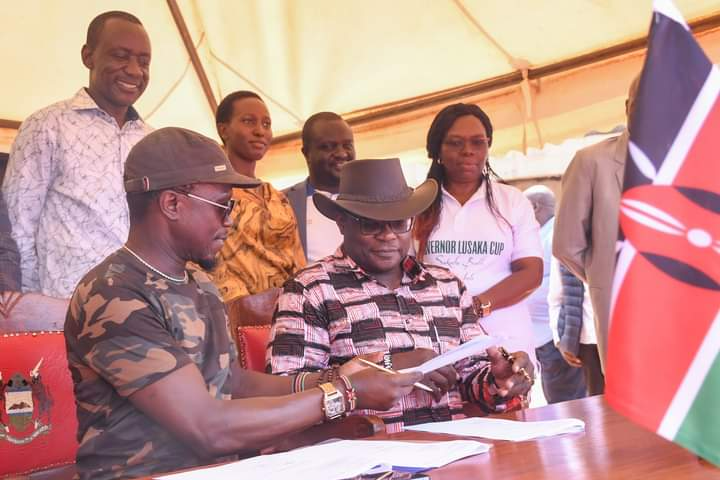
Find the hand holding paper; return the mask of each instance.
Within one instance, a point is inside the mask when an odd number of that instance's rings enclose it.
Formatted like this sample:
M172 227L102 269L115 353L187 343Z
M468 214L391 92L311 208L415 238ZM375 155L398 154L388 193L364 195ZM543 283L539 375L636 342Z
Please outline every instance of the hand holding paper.
M405 372L417 371L426 374L433 371L448 365L451 365L467 357L484 354L488 347L499 344L499 339L491 336L479 336L463 344L458 347L443 354L435 357L415 367L407 368L400 371Z

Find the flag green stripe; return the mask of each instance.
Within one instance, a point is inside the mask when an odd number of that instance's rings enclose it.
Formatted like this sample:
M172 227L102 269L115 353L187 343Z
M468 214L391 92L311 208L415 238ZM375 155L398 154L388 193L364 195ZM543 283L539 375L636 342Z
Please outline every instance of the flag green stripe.
M720 467L720 415L718 411L720 395L720 355L716 355L712 365L674 440L676 442L716 465Z

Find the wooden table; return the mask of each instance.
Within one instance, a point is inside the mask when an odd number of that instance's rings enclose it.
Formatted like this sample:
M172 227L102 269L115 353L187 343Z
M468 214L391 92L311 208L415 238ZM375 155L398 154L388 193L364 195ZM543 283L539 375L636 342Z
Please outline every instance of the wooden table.
M586 424L585 432L558 436L526 442L516 442L479 440L495 444L489 453L473 456L427 473L432 480L488 479L493 480L530 479L577 480L581 479L666 480L720 479L720 470L670 442L633 424L607 406L602 395L503 415L504 418L526 420L544 420L573 417L583 419ZM381 434L370 438L381 440L424 440L433 441L463 438L455 436L408 431L396 434ZM473 415L472 407L467 414Z
M672 443L632 423L610 408L601 396L589 398L561 403L504 415L505 418L524 420L546 420L571 417L583 419L586 424L585 432L563 435L525 442L486 441L495 444L489 453L467 458L428 473L432 480L481 479L574 479L621 479L660 480L720 479L720 470ZM372 438L403 440L439 440L460 438L454 436L415 432L403 432L398 434L380 435Z

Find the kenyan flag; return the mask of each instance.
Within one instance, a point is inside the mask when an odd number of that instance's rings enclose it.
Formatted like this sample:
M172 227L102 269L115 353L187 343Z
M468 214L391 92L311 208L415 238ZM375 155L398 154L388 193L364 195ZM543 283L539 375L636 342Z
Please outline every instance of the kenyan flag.
M619 254L616 266L608 353L606 398L620 412L662 436L683 446L715 464L720 465L720 256L720 73L697 44L682 17L670 0L655 0L648 51L630 124L630 140L620 212Z

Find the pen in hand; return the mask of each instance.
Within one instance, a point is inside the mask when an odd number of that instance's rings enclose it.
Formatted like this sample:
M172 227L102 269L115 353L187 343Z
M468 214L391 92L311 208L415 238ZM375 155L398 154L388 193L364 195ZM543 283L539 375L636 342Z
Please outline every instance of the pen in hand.
M369 361L362 358L358 358L359 361L368 366L387 373L392 374L397 374L398 372L386 368ZM435 393L433 389L422 383L418 382L414 383L415 387L428 392Z

